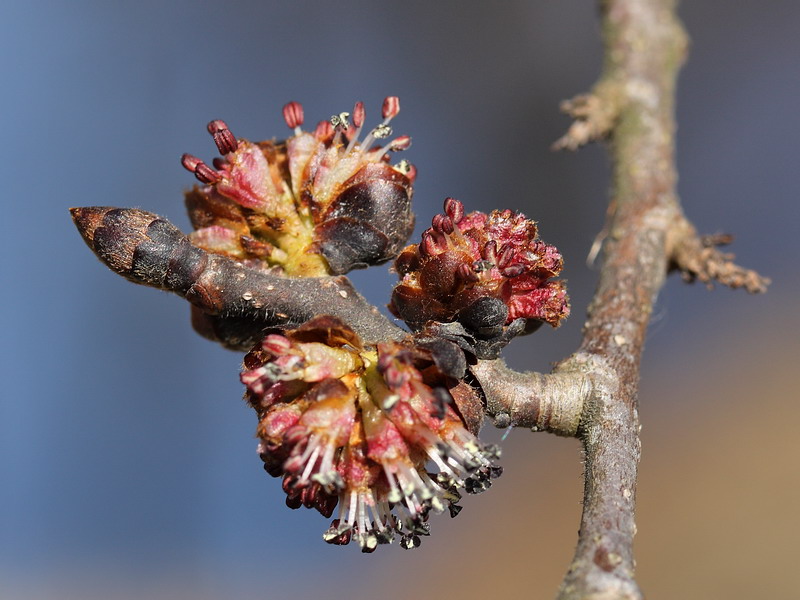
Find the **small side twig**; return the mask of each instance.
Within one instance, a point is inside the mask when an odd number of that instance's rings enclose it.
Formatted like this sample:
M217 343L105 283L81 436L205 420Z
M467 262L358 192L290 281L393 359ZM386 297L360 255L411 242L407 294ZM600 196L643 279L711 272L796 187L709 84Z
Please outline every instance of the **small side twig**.
M725 234L699 236L693 225L683 218L672 229L668 244L671 268L679 271L686 282L700 281L709 288L713 287L714 282L733 288L744 288L750 293L765 293L770 280L754 270L744 268L734 263L734 255L720 251L718 247L732 242L733 236Z
M587 143L603 139L613 130L613 126L622 108L622 96L619 92L617 82L602 78L590 93L578 95L571 99L563 101L560 106L560 110L574 119L567 132L552 145L552 150L576 150Z
M572 437L576 435L585 403L592 393L592 380L588 375L577 370L566 370L549 374L533 373L519 373L508 368L502 359L478 361L471 369L481 388L486 399L486 413L493 418L495 425L500 428L512 426L529 428L535 431L546 431L558 435Z

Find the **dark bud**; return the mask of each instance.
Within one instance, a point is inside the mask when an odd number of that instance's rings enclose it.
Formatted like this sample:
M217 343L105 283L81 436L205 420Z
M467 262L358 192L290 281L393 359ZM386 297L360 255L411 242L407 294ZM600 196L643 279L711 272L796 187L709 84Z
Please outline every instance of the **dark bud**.
M473 331L479 335L489 336L496 335L500 332L508 317L508 307L503 301L497 298L484 296L477 299L469 305L461 310L458 315L458 321L462 323L466 329Z
M396 259L394 265L395 269L401 277L406 274L414 271L420 269L420 263L419 256L414 247L413 246L405 249Z

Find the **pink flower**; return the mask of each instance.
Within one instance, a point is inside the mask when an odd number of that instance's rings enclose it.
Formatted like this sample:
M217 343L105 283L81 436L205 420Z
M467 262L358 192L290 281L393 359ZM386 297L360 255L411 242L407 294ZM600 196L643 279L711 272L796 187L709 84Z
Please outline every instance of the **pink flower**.
M354 539L366 553L399 537L402 547L414 548L429 531L428 516L448 509L453 517L460 511L461 490L474 494L488 488L502 470L495 463L500 450L482 445L465 424L461 412L467 404L481 403L478 395L468 386L445 377L436 367L430 352L410 344L393 342L366 348L347 326L333 317L321 316L283 335L271 334L246 357L242 380L247 387L247 398L259 415L259 450L269 474L282 477L289 507L311 507L330 517L338 504L338 514L323 537L329 543L346 544Z
M563 260L557 249L538 239L536 223L523 215L509 210L464 214L463 204L449 197L445 202L444 213L435 216L431 228L423 232L421 243L406 247L395 261L395 267L401 278L393 293L390 310L414 329L420 329L428 322L459 322L472 334L482 338L500 335L504 327L519 319L527 320L529 326L545 322L555 327L569 314L569 301L563 281L551 280L562 270Z
M285 141L264 141L256 143L234 136L224 121L214 120L207 126L222 157L214 159L213 168L190 154L183 155L182 164L203 184L187 192L186 202L192 224L197 230L189 238L198 246L248 263L276 269L289 276L319 276L383 262L396 256L414 227L410 204L416 169L405 161L389 165L390 154L410 147L409 136L398 136L382 147L374 143L391 135L390 121L400 112L397 97L389 97L384 102L382 123L361 137L365 116L362 102L356 103L350 123L350 113L342 113L320 123L313 132L303 132L303 108L298 102L291 102L284 107L284 118L294 134Z

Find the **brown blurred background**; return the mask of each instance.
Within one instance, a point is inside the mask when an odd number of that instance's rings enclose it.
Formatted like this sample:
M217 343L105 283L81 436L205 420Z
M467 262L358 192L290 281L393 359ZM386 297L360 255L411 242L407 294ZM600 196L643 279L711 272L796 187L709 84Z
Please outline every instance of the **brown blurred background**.
M581 456L578 441L514 430L503 443L505 473L488 493L468 498L458 519L434 518L431 537L413 553L389 546L369 556L320 541L327 522L312 512L287 510L278 483L264 475L255 452L253 416L242 402L237 374L241 358L194 336L182 300L122 281L95 261L71 226L66 208L75 205L140 206L187 228L180 192L193 183L177 162L182 152L213 156L205 122L224 117L237 135L258 139L287 134L279 112L286 100L302 100L311 123L364 100L373 120L384 95L398 94L403 105L396 130L414 137L407 156L420 170L414 199L422 230L447 196L459 197L469 209L514 208L539 221L542 237L564 252L574 315L559 331L541 331L512 345L507 358L516 367L544 370L575 348L597 274L583 262L605 214L609 165L602 147L554 155L548 147L569 124L556 110L560 100L587 90L602 62L595 10L588 2L364 2L352 1L119 2L37 0L0 6L2 75L4 217L1 221L4 355L0 365L0 600L286 598L552 598L571 556L581 511ZM702 232L732 232L740 262L774 278L769 294L758 297L669 281L657 304L643 364L641 394L643 453L638 499L636 551L639 579L649 598L800 599L795 566L800 519L797 365L800 283L798 272L797 100L800 96L800 4L793 1L687 1L681 12L693 41L690 59L680 78L678 105L679 190L687 212ZM394 277L379 267L353 276L374 303L385 303ZM488 426L485 434L496 441L503 434Z

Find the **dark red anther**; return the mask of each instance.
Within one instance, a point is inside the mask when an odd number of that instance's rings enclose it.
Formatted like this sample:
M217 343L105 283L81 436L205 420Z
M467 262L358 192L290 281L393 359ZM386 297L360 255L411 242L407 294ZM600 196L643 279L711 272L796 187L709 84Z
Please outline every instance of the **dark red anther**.
M189 171L193 174L198 164L202 163L202 160L190 154L187 153L182 155L181 159L181 163L184 168Z
M430 231L425 231L422 235L421 241L419 245L419 249L420 253L425 257L430 257L434 256L438 254L438 250L435 242L432 236Z
M382 107L382 117L385 119L390 119L395 117L399 113L400 107L399 102L399 98L395 96L390 96L385 98Z
M212 120L207 126L208 131L212 135L220 154L225 155L235 151L238 147L238 142L224 121L220 120Z
M338 497L326 494L318 494L314 506L324 517L329 518L333 513L333 511L338 501Z
M447 239L443 233L432 229L430 236L435 244L439 252L443 252L448 249Z
M454 230L453 222L447 215L438 214L433 217L432 222L432 226L436 231L447 234L452 234Z
M206 184L215 184L221 180L221 175L216 171L203 162L202 162L195 168L194 175L199 181Z
M456 199L451 197L447 197L444 203L444 208L445 212L452 220L454 224L458 224L464 217L464 207L462 203Z
M495 240L489 240L485 245L482 250L481 255L483 259L495 263L496 261L497 245Z
M316 497L316 486L310 486L302 489L300 494L301 500L303 505L308 508L312 508L314 501Z
M192 172L199 181L206 184L213 184L221 180L221 175L197 157L189 154L184 154L181 159L183 167Z
M332 135L334 130L333 127L329 121L320 121L317 126L314 132L314 136L319 140L324 140L328 138Z
M282 484L282 488L285 493L290 494L293 492L296 481L297 481L297 477L289 475L284 477Z
M456 276L461 280L465 282L477 282L479 278L470 265L464 263L459 266L456 271Z
M525 265L517 263L506 267L501 269L502 276L509 278L513 278L518 276L525 272L526 268Z
M213 165L215 169L220 170L227 166L228 162L223 158L219 157L215 157L212 161L212 165Z
M455 228L452 219L449 217L445 217L442 221L442 225L444 233L448 234L452 234Z
M362 127L365 117L365 110L363 102L357 101L354 106L352 115L352 119L354 127L358 128Z
M389 143L388 149L392 151L402 151L408 149L411 145L411 137L407 135L403 135L396 138Z
M303 125L304 119L304 114L302 105L298 102L293 101L286 104L283 108L283 116L289 128L294 129Z
M498 268L502 269L509 265L514 257L515 252L514 247L510 244L506 242L501 248L498 254L497 259L497 264Z

